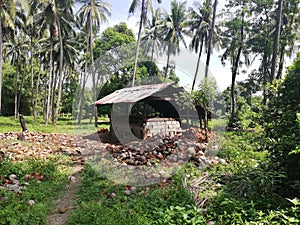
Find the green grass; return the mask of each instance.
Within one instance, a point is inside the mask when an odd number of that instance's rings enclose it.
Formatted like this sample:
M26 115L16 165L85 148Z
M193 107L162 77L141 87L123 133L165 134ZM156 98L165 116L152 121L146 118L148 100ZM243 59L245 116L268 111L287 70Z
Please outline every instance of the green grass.
M25 121L27 129L31 132L55 133L77 134L81 134L83 133L87 134L95 132L97 130L94 125L94 121L90 123L90 120L88 119L83 120L81 125L79 125L74 122L71 117L59 118L55 127L50 123L46 126L42 117L38 117L36 123L32 116L24 116ZM9 132L21 132L22 130L20 124L19 119L14 119L14 117L5 117L1 116L0 119L0 133ZM108 128L108 125L102 125L97 128ZM99 118L102 119L107 119L105 118Z
M176 175L171 183L167 183L162 186L156 185L145 187L139 187L128 196L124 192L124 185L116 184L109 180L103 178L90 167L86 166L83 174L83 178L78 195L77 203L78 207L73 213L68 224L112 224L116 225L131 224L166 224L166 217L162 216L162 214L168 213L168 210L175 208L184 212L187 207L193 208L193 203L188 192L182 187L180 174ZM184 219L183 214L173 215L173 217L169 211L169 221L173 221L174 217ZM113 192L117 196L114 198L109 197Z
M32 160L20 162L13 162L5 160L0 162L0 175L6 177L12 174L16 174L22 184L25 180L22 177L26 174L35 172L37 173L44 172L44 178L41 182L33 180L28 180L29 184L22 194L9 191L5 189L0 189L0 196L2 200L0 202L0 224L7 225L7 224L14 225L27 224L29 225L46 224L46 213L53 207L54 201L59 195L64 186L68 181L67 177L70 171L66 170L59 170L58 168L62 163L68 165L68 161L61 157L55 156L50 162L40 161L34 161ZM33 205L28 204L28 200L34 200L35 204Z

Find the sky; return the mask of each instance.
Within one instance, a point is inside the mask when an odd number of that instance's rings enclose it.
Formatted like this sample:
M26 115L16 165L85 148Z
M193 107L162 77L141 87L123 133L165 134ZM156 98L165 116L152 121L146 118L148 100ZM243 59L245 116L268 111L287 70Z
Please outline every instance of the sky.
M102 31L108 27L111 27L122 22L126 22L127 26L133 30L137 37L139 16L140 11L138 9L134 15L129 17L128 11L132 0L102 0L108 2L112 5L112 14L108 21L108 24L103 24L101 30ZM176 74L180 79L180 85L185 87L189 89L191 87L194 75L196 68L197 57L196 53L190 51L181 46L181 52L179 56L175 57L173 56L172 60L175 61L177 70L176 69ZM211 57L210 66L210 75L215 77L220 91L225 90L231 83L231 71L230 64L228 61L224 67L221 63L220 56L222 54L222 50L218 51L214 49ZM200 67L198 74L198 83L204 75L206 55L205 53L202 55ZM162 0L162 4L158 4L154 0L153 2L154 9L159 6L163 8L168 11L170 11L170 4L171 0ZM237 81L243 80L247 78L247 74L239 74L237 77ZM223 8L226 0L219 0L218 8L219 10ZM163 65L165 66L166 58L157 59ZM187 6L192 6L193 0L187 0ZM254 63L254 65L248 69L249 72L251 68L258 66L258 63ZM190 41L187 37L187 44L188 46Z

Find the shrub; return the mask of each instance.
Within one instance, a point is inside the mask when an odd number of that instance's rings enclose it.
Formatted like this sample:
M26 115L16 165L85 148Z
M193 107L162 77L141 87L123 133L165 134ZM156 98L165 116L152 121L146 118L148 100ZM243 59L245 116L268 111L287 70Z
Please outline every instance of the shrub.
M300 180L300 172L299 168L300 164L300 154L296 154L299 147L300 139L300 125L299 121L300 103L300 53L297 58L289 68L286 76L283 82L279 85L277 93L269 102L269 106L265 113L265 122L266 120L265 128L269 142L270 152L274 161L279 163L279 165L286 169L290 181L291 180Z

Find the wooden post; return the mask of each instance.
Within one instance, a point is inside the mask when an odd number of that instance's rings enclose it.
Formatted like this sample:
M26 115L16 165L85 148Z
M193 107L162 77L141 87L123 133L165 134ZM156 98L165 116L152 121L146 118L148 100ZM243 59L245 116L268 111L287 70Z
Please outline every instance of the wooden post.
M98 125L98 109L96 104L95 103L94 110L95 122L95 126L97 129Z
M19 118L22 129L22 132L28 132L28 129L27 129L23 115L19 115Z

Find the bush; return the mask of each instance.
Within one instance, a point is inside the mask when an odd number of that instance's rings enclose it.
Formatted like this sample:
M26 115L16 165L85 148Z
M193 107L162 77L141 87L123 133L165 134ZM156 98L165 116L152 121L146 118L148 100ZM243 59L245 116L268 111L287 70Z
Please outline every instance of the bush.
M278 87L277 95L272 98L269 103L269 106L265 113L265 122L266 120L265 128L269 142L270 152L274 161L279 163L287 172L289 180L300 180L300 172L299 168L300 164L300 154L295 154L299 148L300 138L299 108L300 104L300 53L297 58L289 68L286 76L283 82Z

